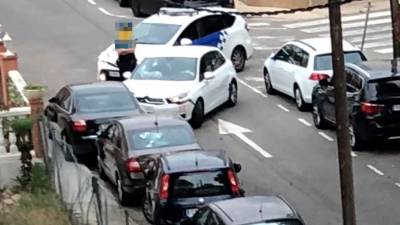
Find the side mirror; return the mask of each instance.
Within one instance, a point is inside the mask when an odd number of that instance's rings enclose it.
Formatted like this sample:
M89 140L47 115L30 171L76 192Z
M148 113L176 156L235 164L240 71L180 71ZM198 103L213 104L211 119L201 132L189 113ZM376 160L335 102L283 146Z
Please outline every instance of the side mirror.
M58 101L57 97L53 97L48 100L50 104L51 103L58 103Z
M241 164L237 163L234 163L233 166L234 171L237 173L239 173L241 170L242 169Z
M130 79L132 75L132 73L128 71L127 71L122 74L124 79Z
M215 75L213 74L215 73L210 72L206 72L204 74L204 78L207 80L209 80L213 79Z
M184 45L182 46L188 45L192 45L192 40L191 40L188 38L182 38L180 41L180 45Z

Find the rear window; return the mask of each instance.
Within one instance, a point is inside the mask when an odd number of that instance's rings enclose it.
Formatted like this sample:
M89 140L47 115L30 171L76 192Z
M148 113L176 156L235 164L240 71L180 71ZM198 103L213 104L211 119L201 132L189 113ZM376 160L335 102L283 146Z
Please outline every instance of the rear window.
M330 54L326 54L322 55L318 55L315 57L314 68L316 70L332 70L332 55ZM346 63L359 64L366 60L364 56L363 56L361 52L357 51L352 51L354 52L345 52L344 57L345 64Z
M131 111L139 109L133 97L129 92L115 92L113 93L100 93L92 94L78 95L76 99L76 111L82 113L91 113L112 112Z
M384 99L396 97L400 97L400 77L396 77L391 79L377 80L373 80L368 83L368 93L371 98L382 99Z
M184 126L183 125L179 126L156 127L149 129L136 130L129 133L130 141L133 150L140 150L169 147L186 145L190 145L195 143L195 139L194 135L189 126Z
M220 171L197 172L178 174L172 177L171 188L173 198L180 198L201 197L223 195L227 195L231 194L229 183L226 170L222 170Z

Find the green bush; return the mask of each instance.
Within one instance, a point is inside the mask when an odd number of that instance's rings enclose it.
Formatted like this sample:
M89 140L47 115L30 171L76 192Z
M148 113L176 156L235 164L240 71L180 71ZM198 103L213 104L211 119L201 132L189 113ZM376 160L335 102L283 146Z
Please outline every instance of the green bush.
M31 138L32 120L29 118L19 118L12 121L10 126L15 133L17 140L16 144L20 151L26 150L27 151L31 150L33 148L31 140Z

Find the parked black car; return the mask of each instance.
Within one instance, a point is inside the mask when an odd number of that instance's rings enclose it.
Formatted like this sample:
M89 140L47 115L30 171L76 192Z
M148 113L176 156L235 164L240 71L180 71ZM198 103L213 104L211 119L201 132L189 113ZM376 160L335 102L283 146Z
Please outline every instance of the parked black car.
M350 64L346 64L345 71L347 90L349 117L350 122L349 126L349 130L351 137L351 144L354 150L364 150L369 141L385 139L394 136L400 136L400 72L393 73L391 69L391 63L387 62L366 62L359 65ZM335 116L335 101L333 81L334 77L329 80L322 80L314 88L312 97L313 109L313 117L316 128L324 128L329 124L335 125L336 121Z
M285 201L281 197L275 196L254 196L252 197L247 197L230 199L211 203L199 209L193 218L188 219L182 222L181 225L279 225L305 225L299 214Z
M145 172L146 178L150 180L147 184L145 199L143 206L143 212L147 220L155 225L164 224L176 224L183 219L193 216L199 206L215 201L228 199L242 196L243 192L240 188L239 182L236 173L240 172L241 168L240 164L234 164L227 156L224 151L218 151L205 150L201 151L190 151L168 154L163 155L154 162L152 168Z
M145 15L150 15L158 12L161 7L199 7L216 6L220 6L230 8L234 8L234 0L171 0L169 4L164 0L131 0L131 6L133 14L137 17ZM118 0L121 1L128 1L126 0Z
M197 143L191 127L186 121L181 118L153 115L149 114L112 121L108 126L104 126L99 132L98 145L99 152L98 157L98 168L99 172L102 176L106 176L117 186L118 196L122 205L129 204L131 195L141 193L145 187L145 181L143 173L143 168L145 168L148 160L154 158L163 153L190 150L196 150L201 149Z
M95 156L97 152L94 142L90 137L96 133L100 124L105 123L111 119L137 115L143 112L140 108L135 97L121 82L99 82L97 83L92 83L68 85L60 89L56 96L51 98L48 105L45 110L45 114L50 121L57 123L60 128L62 139L71 145L74 154L78 159L83 156ZM65 155L67 161L72 161L72 155L67 151Z

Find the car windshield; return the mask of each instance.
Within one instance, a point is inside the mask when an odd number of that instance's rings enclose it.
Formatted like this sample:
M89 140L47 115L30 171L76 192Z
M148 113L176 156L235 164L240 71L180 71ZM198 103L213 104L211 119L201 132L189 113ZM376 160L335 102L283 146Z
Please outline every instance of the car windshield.
M296 220L284 220L282 221L272 221L262 222L247 224L248 225L302 225L302 223L300 221Z
M316 70L332 70L332 55L330 54L326 54L322 55L318 55L315 57L314 68ZM361 52L357 51L352 51L354 52L345 52L344 55L344 59L345 63L348 63L359 64L365 60Z
M131 149L136 150L142 150L149 149L170 147L177 146L190 145L195 143L195 137L189 126L180 125L182 126L156 127L148 129L135 130L130 132L129 133Z
M165 44L171 39L181 26L180 25L170 24L147 23L140 23L135 27L134 32L136 40L136 43L141 44Z
M138 80L155 80L178 81L190 81L196 78L197 58L170 57L164 57L162 58L146 58L134 72L131 79Z
M94 113L109 112L130 111L137 110L138 107L134 99L129 92L115 92L111 93L104 92L106 93L84 94L77 95L76 100L76 111L82 113Z
M228 195L231 193L230 190L229 181L227 175L226 170L218 170L220 171L199 172L185 173L176 175L172 177L172 194L171 192L173 198L180 198L201 197L221 195Z

